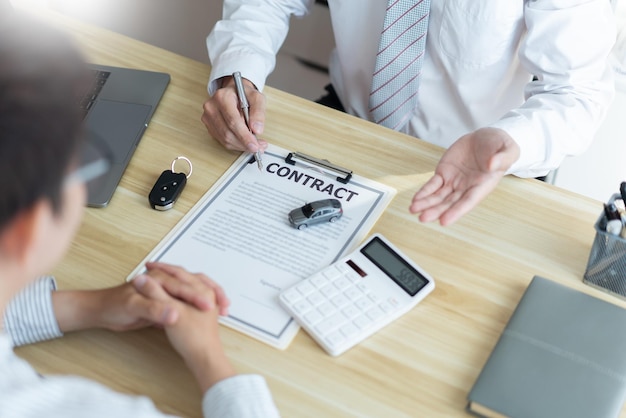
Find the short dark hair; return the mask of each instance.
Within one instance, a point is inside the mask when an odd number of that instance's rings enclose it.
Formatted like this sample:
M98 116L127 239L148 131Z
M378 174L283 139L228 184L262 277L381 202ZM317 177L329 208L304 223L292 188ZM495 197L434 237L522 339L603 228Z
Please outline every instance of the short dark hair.
M82 121L75 96L78 89L85 79L86 71L82 57L66 36L42 23L20 15L16 12L10 19L0 19L0 232L16 216L42 199L49 199L56 213L60 207L63 181L77 155L80 142Z

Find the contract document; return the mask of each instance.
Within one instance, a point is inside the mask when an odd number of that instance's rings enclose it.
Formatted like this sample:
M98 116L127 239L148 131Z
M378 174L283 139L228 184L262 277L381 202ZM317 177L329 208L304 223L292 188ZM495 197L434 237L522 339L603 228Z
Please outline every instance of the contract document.
M395 189L355 174L346 182L314 167L286 162L288 151L271 144L263 155L263 169L260 173L252 155L247 153L241 155L216 183L129 276L129 280L144 270L145 261L157 261L179 265L194 273L201 272L220 284L231 301L228 316L220 317L220 322L280 349L286 348L297 333L299 326L279 305L277 296L280 292L328 265L357 246L367 235L396 193ZM344 214L336 222L319 224L300 230L291 226L287 218L290 211L312 201L333 198L341 202Z

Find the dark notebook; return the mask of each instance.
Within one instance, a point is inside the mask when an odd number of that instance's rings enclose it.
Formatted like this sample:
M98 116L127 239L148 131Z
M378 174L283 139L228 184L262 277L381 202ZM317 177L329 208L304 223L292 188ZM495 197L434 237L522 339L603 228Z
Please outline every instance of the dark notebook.
M626 310L612 304L546 279L535 276L525 292L468 396L468 410L482 416L573 418L593 418L616 417L620 414L626 394Z

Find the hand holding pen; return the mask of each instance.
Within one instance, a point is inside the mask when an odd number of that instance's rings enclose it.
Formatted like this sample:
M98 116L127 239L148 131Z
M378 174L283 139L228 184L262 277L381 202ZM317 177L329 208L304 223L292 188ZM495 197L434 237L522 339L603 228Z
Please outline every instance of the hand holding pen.
M241 73L237 71L238 72L233 73L233 78L234 80L240 107L242 111L246 125L252 134L253 132L250 123L249 106L250 108L244 88ZM255 152L255 157L257 164L259 170L262 171L263 166L262 163L260 150Z
M229 150L252 152L250 153L263 152L267 147L267 142L255 136L262 134L265 120L265 96L248 80L242 77L242 83L245 89L244 94L249 105L249 114L250 128L246 125L236 88L234 77L226 76L211 83L211 96L204 102L202 120L210 136Z

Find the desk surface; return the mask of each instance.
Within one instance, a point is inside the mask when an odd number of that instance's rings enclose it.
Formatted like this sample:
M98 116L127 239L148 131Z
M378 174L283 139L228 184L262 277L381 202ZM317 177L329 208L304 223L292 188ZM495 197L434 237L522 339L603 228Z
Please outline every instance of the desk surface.
M420 223L406 210L415 191L428 177L443 151L437 147L267 87L267 117L265 139L280 146L313 155L332 156L332 162L398 189L398 194L372 231L382 233L436 278L437 288L419 306L339 358L328 357L305 332L301 330L289 348L282 352L226 327L220 327L226 351L239 372L259 373L266 378L279 408L285 417L356 416L362 417L465 416L466 396L532 276L541 275L626 307L623 302L585 285L581 282L594 235L593 225L602 207L600 203L537 181L507 177L478 208L451 227ZM209 137L200 120L209 72L209 66L128 38L57 16L43 15L73 34L92 62L169 72L173 79L108 208L87 210L81 229L66 258L54 272L61 288L97 288L119 284L239 156L226 150ZM199 417L201 396L193 378L158 329L118 334L104 331L81 332L61 339L18 349L18 354L31 362L41 373L71 373L92 378L122 392L148 395L162 411L190 417ZM193 158L194 172L174 209L166 212L151 210L146 197L155 179L179 154Z

